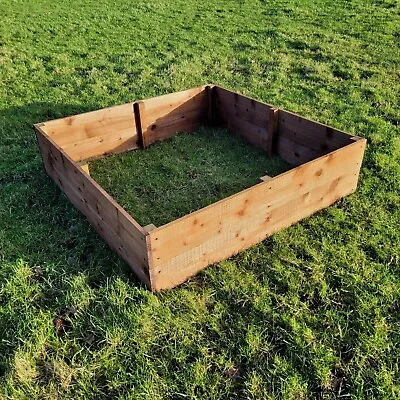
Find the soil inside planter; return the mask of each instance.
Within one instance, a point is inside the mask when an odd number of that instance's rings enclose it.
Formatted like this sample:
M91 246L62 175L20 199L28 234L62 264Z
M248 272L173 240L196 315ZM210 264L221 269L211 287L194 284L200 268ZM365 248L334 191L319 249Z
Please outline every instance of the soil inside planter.
M292 167L277 156L269 157L264 151L253 146L241 137L233 135L224 129L203 127L196 132L178 134L162 142L158 142L145 149L141 149L92 161L89 164L91 176L127 211L143 226L150 224L160 226L258 183L263 175L275 176L290 169Z

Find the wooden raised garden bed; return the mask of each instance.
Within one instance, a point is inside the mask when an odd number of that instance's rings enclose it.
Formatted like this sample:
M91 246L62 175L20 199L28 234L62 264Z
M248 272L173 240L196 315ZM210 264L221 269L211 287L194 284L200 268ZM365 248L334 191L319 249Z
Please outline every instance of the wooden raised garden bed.
M107 243L129 264L136 275L153 291L174 287L210 264L215 263L253 245L276 232L330 205L342 197L355 191L366 143L365 139L357 137L214 85L208 85L185 91L38 124L35 128L46 172L67 196L74 206L81 211ZM242 136L252 144L264 150L268 156L277 154L294 168L275 177L261 177L258 184L159 227L153 225L141 226L90 176L87 161L112 154L145 148L157 141L168 138L179 132L190 132L198 129L200 125L223 126L233 133Z

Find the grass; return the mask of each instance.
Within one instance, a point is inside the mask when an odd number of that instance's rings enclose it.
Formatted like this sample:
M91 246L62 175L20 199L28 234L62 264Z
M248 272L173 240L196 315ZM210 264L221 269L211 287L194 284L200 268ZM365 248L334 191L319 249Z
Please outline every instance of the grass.
M394 0L345 0L210 1L105 1L4 0L0 4L0 240L0 397L7 399L41 398L205 399L305 399L310 398L395 399L400 397L400 229L400 79L399 72L400 4ZM44 173L31 125L38 122L192 87L212 82L367 138L369 142L357 192L324 211L203 272L178 288L155 296L136 281L126 265L102 241Z
M265 152L251 145L241 137L230 134L224 129L201 128L198 132L181 134L142 150L116 155L90 162L89 167L93 178L109 193L143 226L153 223L160 226L231 195L260 182L260 177L267 175L274 176L287 170L291 167L278 157L269 158Z

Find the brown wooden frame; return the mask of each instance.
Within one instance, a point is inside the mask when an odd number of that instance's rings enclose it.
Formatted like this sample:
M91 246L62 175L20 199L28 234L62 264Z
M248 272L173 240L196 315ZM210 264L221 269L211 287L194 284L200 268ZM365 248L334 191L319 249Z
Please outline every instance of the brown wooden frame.
M330 205L342 197L355 191L366 143L365 139L352 135L214 85L208 85L184 91L34 125L46 172L67 196L73 205L82 212L107 243L129 264L136 275L153 291L174 287L207 266L240 252L278 231ZM90 177L87 160L145 147L183 131L188 132L195 130L202 124L225 127L232 132L243 136L251 143L265 150L268 155L276 154L296 168L272 178L262 176L258 184L160 227L152 225L142 227L108 194Z

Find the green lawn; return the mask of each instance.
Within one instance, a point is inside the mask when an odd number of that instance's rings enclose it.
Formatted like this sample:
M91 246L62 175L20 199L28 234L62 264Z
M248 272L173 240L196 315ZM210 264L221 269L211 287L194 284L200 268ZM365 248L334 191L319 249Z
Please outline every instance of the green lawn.
M293 168L277 156L269 157L265 151L249 144L246 140L223 129L201 127L198 131L191 133L182 133L163 142L156 143L145 150L139 150L112 156L89 162L90 175L110 194L143 226L150 224L160 226L258 183L263 176L274 176Z
M324 0L257 0L160 1L2 0L0 10L0 399L116 398L129 399L336 399L400 399L400 3L395 0ZM212 82L369 139L357 193L228 260L209 268L176 289L155 295L146 290L44 174L32 127L34 123L197 86Z

